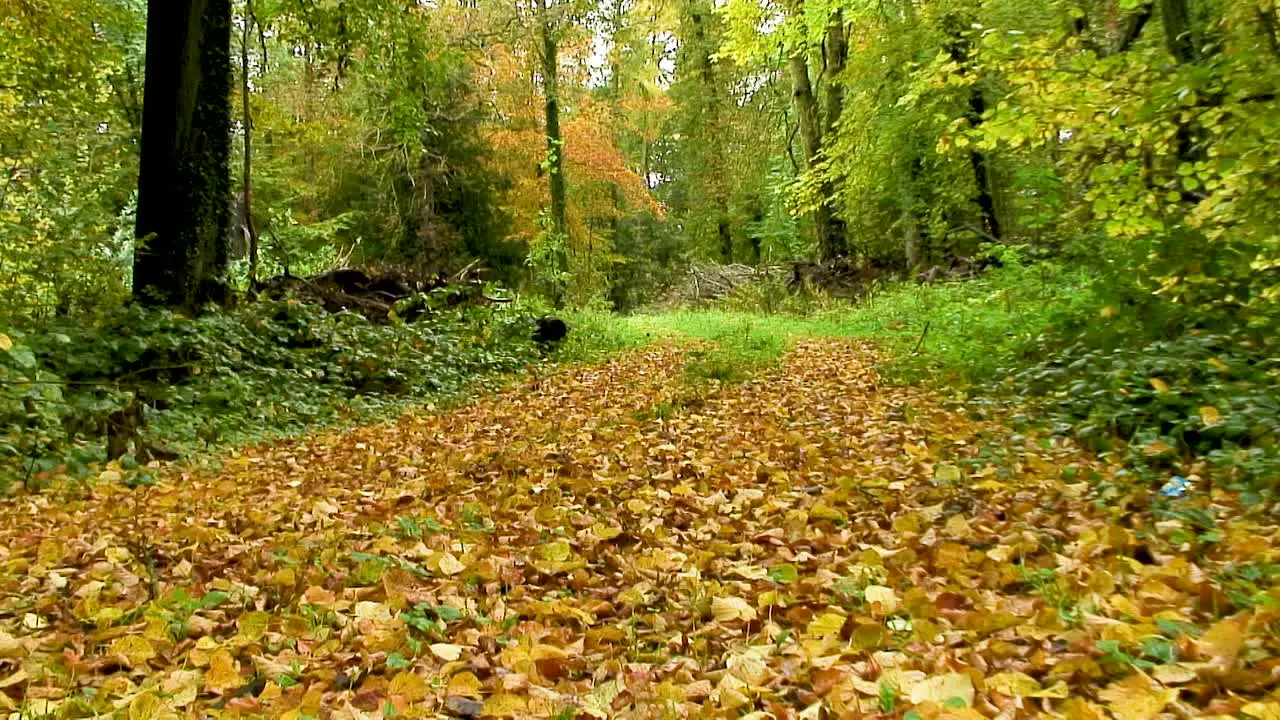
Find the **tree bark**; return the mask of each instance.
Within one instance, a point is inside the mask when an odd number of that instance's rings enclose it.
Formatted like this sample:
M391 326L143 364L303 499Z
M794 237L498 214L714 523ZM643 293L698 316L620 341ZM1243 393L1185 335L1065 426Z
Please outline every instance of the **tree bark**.
M133 284L134 298L141 303L194 310L208 303L223 303L229 298L225 275L228 262L227 230L229 221L230 191L231 0L150 0L146 34L147 48L141 152Z
M708 39L703 19L704 13L715 12L701 4L692 4L690 14L693 31L693 45L697 53L697 61L705 102L701 119L702 130L711 132L713 136L705 138L710 144L710 158L714 174L711 185L717 215L716 220L718 245L722 262L729 264L734 261L731 215L726 180L728 176L724 141L713 134L720 130L720 96L714 68L713 55L716 43Z
M1192 63L1199 58L1187 0L1160 0L1160 8L1166 41L1166 46L1170 54L1181 64Z
M807 60L802 53L795 53L789 59L788 64L792 80L792 94L798 118L801 138L805 149L806 165L810 172L816 171L821 161L823 144L823 127L821 123L819 109L809 76ZM847 241L845 225L836 215L834 208L835 186L825 175L819 182L821 201L814 210L814 221L821 260L828 261L843 256L847 251Z
M550 203L549 210L552 230L557 237L556 265L559 272L566 273L569 267L568 245L569 235L567 223L567 187L564 172L564 145L560 125L559 93L558 88L558 43L549 13L551 0L537 0L538 25L541 42L541 72L544 96L545 132L547 139L547 166ZM564 305L566 288L560 283L555 283L551 302L557 307Z
M541 66L545 106L545 130L548 146L547 166L549 179L550 211L554 231L563 236L567 230L567 191L564 173L563 142L560 126L558 87L558 45L549 17L549 0L538 0L539 28L542 43Z
M1003 239L1001 226L996 208L995 195L992 185L992 173L987 157L976 144L971 146L970 159L976 190L975 200L982 217L983 231L997 240ZM972 52L971 40L965 35L971 23L959 16L953 15L946 20L950 37L947 49L950 57L960 68L960 74L968 75L971 71L970 64ZM971 128L976 129L982 125L986 108L986 99L979 79L975 79L970 89L967 101L968 108L966 115Z
M255 291L258 279L259 261L259 240L253 216L252 203L252 150L253 122L250 104L249 45L251 28L257 22L250 2L246 0L246 8L241 49L242 95L243 155L242 185L245 231L247 235L250 265L249 270L249 283L251 291Z
M838 124L843 112L843 87L839 80L846 67L848 55L848 42L841 9L837 8L832 11L827 28L824 52L825 67L824 76L825 84L824 93L826 97L826 124L825 133L829 141L835 137Z

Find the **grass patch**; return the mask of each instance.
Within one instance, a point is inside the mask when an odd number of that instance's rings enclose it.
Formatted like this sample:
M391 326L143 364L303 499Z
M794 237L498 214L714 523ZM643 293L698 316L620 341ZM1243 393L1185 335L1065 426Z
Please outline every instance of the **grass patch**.
M821 324L830 335L872 337L886 350L886 362L881 371L892 380L954 385L980 383L1008 375L1012 367L1028 359L1036 338L1064 317L1076 315L1094 304L1088 274L1049 263L999 268L978 278L958 283L925 285L899 284L875 295L853 310L826 315Z
M1061 318L1077 314L1094 303L1087 275L1049 262L1027 266L1014 264L965 282L926 285L904 284L890 286L856 306L833 307L827 302L815 303L813 312L777 315L714 309L628 317L607 324L614 335L639 340L673 337L704 341L708 346L695 351L686 372L694 377L729 382L740 381L775 364L798 337L859 337L872 339L885 350L882 372L893 381L974 384L1008 375L1010 369L1027 359L1035 339Z
M628 332L647 338L681 338L697 341L697 346L691 352L683 374L688 382L715 381L725 385L745 381L759 371L775 365L787 351L796 334L792 327L794 320L788 317L724 311L682 311L668 314L626 318L620 323Z

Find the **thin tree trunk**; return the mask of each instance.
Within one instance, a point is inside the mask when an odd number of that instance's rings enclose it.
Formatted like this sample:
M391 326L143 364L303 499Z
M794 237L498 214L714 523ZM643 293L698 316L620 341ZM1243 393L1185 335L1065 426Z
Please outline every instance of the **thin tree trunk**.
M227 239L230 209L231 0L150 0L148 7L146 71L137 212L133 286L135 300L147 304L196 309L208 302L223 303L229 298L225 275L229 258Z
M843 88L841 79L847 63L848 53L848 42L842 11L837 7L833 11L827 28L825 54L826 65L825 92L827 100L825 142L830 145L836 141L839 123L843 112ZM847 226L836 209L834 182L824 181L824 201L828 206L829 219L828 242L832 255L843 256L849 252Z
M826 123L825 134L829 141L834 139L839 121L843 111L843 88L840 79L846 67L848 55L848 43L841 9L837 8L832 11L826 33L826 41L824 49L824 56L826 65L824 74L826 103Z
M242 184L245 230L248 236L248 244L250 264L249 271L249 284L251 292L256 289L258 280L259 260L259 240L253 215L252 192L252 137L254 128L250 103L249 46L250 32L256 20L250 0L246 0L246 12L243 31L241 52L242 90L243 159Z
M558 44L549 15L549 0L537 0L539 33L541 37L541 73L543 82L545 119L548 154L547 164L552 230L557 237L556 267L559 272L567 273L569 268L567 212L567 189L564 171L564 145L560 125L558 82ZM558 307L565 303L565 288L558 281L554 286L552 302Z
M711 128L713 132L720 127L719 90L717 86L713 61L713 43L709 42L703 22L703 6L694 6L690 14L700 76L706 101L703 129ZM715 176L711 184L717 213L717 235L721 260L727 264L732 263L734 258L731 218L728 194L725 184L728 173L723 140L714 136L709 139L712 144L712 160L715 170Z
M971 146L970 159L976 190L976 201L982 217L983 230L993 238L1002 239L1002 230L996 208L995 195L992 188L992 175L987 157L976 144ZM971 24L959 15L951 15L946 21L951 36L947 50L951 58L960 68L960 74L969 74L972 51L971 41L966 35ZM976 129L982 125L986 108L986 99L982 89L980 79L975 79L970 89L966 116L972 129Z
M567 191L564 174L563 143L560 126L558 88L558 45L550 23L548 0L538 0L539 24L542 46L541 68L545 105L545 119L548 148L548 166L551 214L554 231L561 235L566 235Z
M805 151L806 165L810 172L816 172L822 156L823 133L818 106L809 76L808 63L803 54L795 53L789 59L788 64L792 80L792 94L798 117L800 132ZM825 176L818 184L822 200L813 211L820 257L828 262L847 253L846 231L843 222L838 219L833 211L835 192L834 184Z

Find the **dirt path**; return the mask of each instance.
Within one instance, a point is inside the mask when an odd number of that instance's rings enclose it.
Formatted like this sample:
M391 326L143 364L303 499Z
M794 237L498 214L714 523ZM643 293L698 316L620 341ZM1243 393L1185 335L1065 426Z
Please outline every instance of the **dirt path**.
M138 492L104 485L87 498L28 497L0 506L0 710L50 711L71 718L115 711L126 717L665 717L841 718L912 713L919 717L1030 717L1041 712L1125 720L1210 713L1280 718L1280 703L1265 701L1280 677L1275 653L1279 598L1224 571L1277 561L1275 527L1238 520L1209 529L1192 513L1154 511L1171 504L1113 481L1111 470L1067 447L943 408L923 390L877 386L870 350L855 343L802 342L776 374L714 392L680 382L681 354L673 348L646 350L598 367L544 377L455 411L260 449L229 458L219 476L173 476ZM1196 510L1220 514L1232 500L1208 492Z

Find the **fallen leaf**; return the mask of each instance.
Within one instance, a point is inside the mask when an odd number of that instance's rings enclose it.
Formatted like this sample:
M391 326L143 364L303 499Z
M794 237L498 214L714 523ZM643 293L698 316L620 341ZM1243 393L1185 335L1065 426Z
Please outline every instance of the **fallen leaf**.
M882 613L885 615L893 614L897 609L899 600L893 589L885 586L875 585L869 585L865 590L864 597L868 603L878 604Z
M457 661L461 656L464 650L464 646L446 643L435 643L430 645L430 652L438 658L447 662Z
M975 690L972 680L967 674L959 673L951 673L929 677L910 688L909 696L911 703L916 704L931 702L944 706L950 699L957 698L963 700L966 706L972 706L975 695Z
M711 606L712 614L717 621L725 623L741 620L750 621L756 619L757 615L756 609L743 599L736 597L718 597L712 599Z
M1133 674L1120 681L1113 683L1098 693L1098 697L1106 703L1109 711L1119 720L1150 720L1160 714L1168 704L1177 699L1178 690L1161 688L1143 674Z

